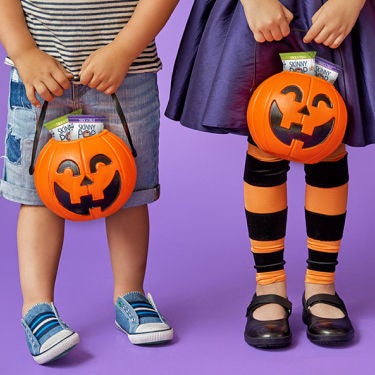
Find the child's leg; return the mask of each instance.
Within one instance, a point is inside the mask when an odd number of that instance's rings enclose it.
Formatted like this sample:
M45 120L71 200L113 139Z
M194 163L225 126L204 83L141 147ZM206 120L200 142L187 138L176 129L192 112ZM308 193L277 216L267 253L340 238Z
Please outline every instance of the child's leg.
M24 86L15 68L11 68L11 74L8 115L3 178L1 182L1 195L5 198L21 204L18 221L17 235L20 279L23 298L22 318L21 322L24 330L28 347L35 361L41 364L49 362L63 356L79 342L79 336L62 321L53 303L55 281L62 247L64 231L64 221L45 208L36 191L33 176L29 174L29 169L35 132L35 124L40 112L28 100ZM56 97L54 101L50 103L45 120L48 121L69 112L72 94L68 89L63 96ZM39 147L45 144L49 138L47 129L43 128L41 133Z
M289 165L287 161L278 159L260 150L255 146L249 143L244 180L244 192L246 215L252 252L254 257L257 284L256 289L256 295L276 294L286 298L286 277L284 269L284 243L287 215L287 195L286 182ZM278 319L285 316L285 311L279 304L267 304L256 309L253 315L255 319L264 320Z
M284 269L284 241L287 217L287 193L286 188L287 172L289 168L289 162L274 157L266 153L249 143L244 176L244 191L246 215L250 240L256 268L256 292L247 309L247 320L244 335L245 341L252 346L262 348L275 348L290 345L292 335L289 327L288 318L291 311L291 303L286 297L286 277Z
M56 360L67 353L79 343L79 335L75 332L60 318L56 308L53 303L54 297L54 289L58 266L62 247L64 231L64 220L52 213L46 208L42 206L34 206L22 205L19 213L17 234L20 278L23 299L22 318L21 322L24 329L27 342L31 355L37 363L42 364Z
M115 325L127 335L130 341L135 344L147 344L172 340L173 330L158 311L151 296L145 296L143 283L145 275L148 251L149 233L149 227L148 204L158 200L160 191L158 173L160 109L156 73L128 74L121 87L117 90L116 94L122 106L137 154L135 159L137 167L137 179L135 189L124 208L106 219L107 234L114 280L114 297L116 316ZM94 90L90 90L85 97L91 112L106 116L108 120L106 127L126 142L127 138L111 98Z
M21 287L23 296L23 316L31 306L41 302L52 302L54 299L54 288L59 261L63 242L64 230L64 220L54 214L46 208L42 206L30 206L22 205L19 212L17 236L18 243L19 266Z
M145 274L147 260L149 236L149 223L148 208L146 204L141 206L126 208L120 210L106 219L107 234L114 280L114 302L119 298L132 291L137 291L144 292L143 285Z
M313 295L322 293L335 294L335 270L339 250L344 228L347 203L348 185L348 170L346 152L343 144L339 149L324 161L318 164L305 166L306 176L306 196L305 203L306 223L308 239L308 266L305 279L305 298L307 299ZM341 318L345 315L339 308L325 304L319 303L311 307L311 313L317 316L331 318Z

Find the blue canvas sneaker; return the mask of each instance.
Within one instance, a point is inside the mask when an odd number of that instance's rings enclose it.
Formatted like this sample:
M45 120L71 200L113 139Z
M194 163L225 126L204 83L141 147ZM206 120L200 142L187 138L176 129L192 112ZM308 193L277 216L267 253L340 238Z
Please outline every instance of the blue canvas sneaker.
M68 327L60 318L56 309L53 303L41 303L34 306L29 310L21 321L24 328L27 342L30 352L36 362L42 364L55 360L61 357L71 350L79 341L79 335Z
M162 343L173 339L173 330L159 312L150 294L148 294L147 299L141 292L131 292L117 299L115 307L116 311L116 318L115 323L118 328L125 333L126 333L131 343L136 344L153 344Z

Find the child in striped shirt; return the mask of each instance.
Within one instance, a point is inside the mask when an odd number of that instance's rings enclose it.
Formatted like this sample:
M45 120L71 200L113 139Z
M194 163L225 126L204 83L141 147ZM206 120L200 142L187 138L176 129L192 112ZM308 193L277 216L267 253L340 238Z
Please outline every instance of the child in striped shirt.
M79 108L92 115L105 115L107 119L106 128L126 140L121 123L116 114L110 94L116 93L123 106L137 154L137 180L135 190L123 209L106 218L106 227L114 280L114 298L117 327L128 335L133 344L146 344L172 340L172 329L158 311L150 295L145 296L143 283L145 275L149 234L148 204L159 198L158 164L159 104L156 73L162 66L153 40L167 21L179 0L82 0L78 3L61 0L0 0L0 40L8 55L6 62L11 65L11 72L4 172L0 187L2 197L20 204L18 223L18 243L20 276L23 299L22 322L30 352L37 363L43 364L61 357L79 342L79 335L61 320L54 305L54 288L64 236L64 219L57 216L44 206L35 190L33 177L28 172L35 129L35 119L39 116L42 101L50 101L45 121L53 119ZM43 128L41 141L48 141L48 132Z

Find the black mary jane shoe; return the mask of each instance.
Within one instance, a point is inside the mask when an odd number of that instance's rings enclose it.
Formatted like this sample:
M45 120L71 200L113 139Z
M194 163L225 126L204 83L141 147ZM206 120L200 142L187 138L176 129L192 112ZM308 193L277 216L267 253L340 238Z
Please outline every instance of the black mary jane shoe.
M292 308L291 302L286 298L273 294L269 294L258 296L254 295L250 305L248 306L246 315L247 319L244 335L245 341L250 345L257 348L278 348L288 346L291 342L292 335L290 329L288 321ZM261 321L254 318L253 315L254 311L261 306L273 303L281 305L286 310L286 317L281 319Z
M350 320L344 303L336 293L335 295L325 294L321 294L313 295L305 301L305 297L302 298L303 308L303 321L307 326L307 336L311 342L318 345L325 346L336 346L347 343L353 339L354 335L354 330ZM319 303L327 304L338 308L346 315L342 318L324 318L313 315L310 310L312 306Z

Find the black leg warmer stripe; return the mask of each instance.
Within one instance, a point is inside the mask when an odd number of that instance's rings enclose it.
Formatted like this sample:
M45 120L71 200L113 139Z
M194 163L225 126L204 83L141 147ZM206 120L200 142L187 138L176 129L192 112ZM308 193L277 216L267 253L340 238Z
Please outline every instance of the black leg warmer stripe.
M339 215L326 215L305 210L306 226L307 234L310 238L322 241L336 241L342 239L345 222L346 213Z
M283 256L284 250L274 252L270 253L253 253L254 261L255 264L254 267L258 272L270 272L284 269L285 260L284 262Z
M287 173L289 169L289 161L285 160L274 162L267 162L261 161L252 156L247 153L244 175L244 181L249 184L255 186L264 187L268 187L277 186L282 184L286 182L287 178Z
M337 259L338 257L338 253L333 253L321 252L309 249L307 262L309 267L307 268L315 271L326 272L335 272L335 267L338 263Z
M322 162L315 164L308 165L307 163L304 167L305 169L305 179L306 183L312 186L323 188L328 188L341 186L348 182L349 178L348 169L347 155L341 159L334 162Z
M281 211L273 213L261 214L257 213L253 213L246 210L246 215L249 237L254 240L263 241L267 241L276 240L285 237L286 227L287 213L287 209Z

